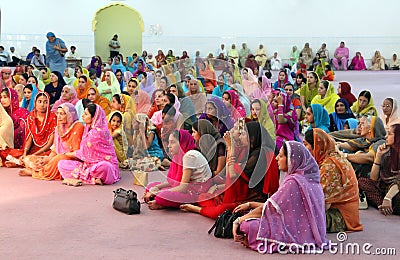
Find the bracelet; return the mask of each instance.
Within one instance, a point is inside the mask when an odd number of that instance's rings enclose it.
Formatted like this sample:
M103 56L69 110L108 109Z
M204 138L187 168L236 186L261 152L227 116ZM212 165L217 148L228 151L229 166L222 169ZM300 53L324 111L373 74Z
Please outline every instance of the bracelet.
M374 162L373 164L380 166L382 165L378 163L376 163Z
M248 209L250 210L251 209L250 204L250 202L246 203L248 204Z
M347 158L348 158L348 153L343 153L344 157Z
M387 197L383 197L385 198L382 200L387 200L391 202L393 200Z
M236 218L236 220L234 222L240 225L241 224L240 217Z
M285 106L282 104L277 105L283 107Z

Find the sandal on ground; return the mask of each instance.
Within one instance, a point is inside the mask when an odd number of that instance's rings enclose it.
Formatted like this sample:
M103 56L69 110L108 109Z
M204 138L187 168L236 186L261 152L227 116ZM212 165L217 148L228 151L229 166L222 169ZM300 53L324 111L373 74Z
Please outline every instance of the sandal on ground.
M73 186L75 187L82 186L82 184L83 184L81 180L77 179L69 178L67 178L63 180L62 183L63 184L69 186Z

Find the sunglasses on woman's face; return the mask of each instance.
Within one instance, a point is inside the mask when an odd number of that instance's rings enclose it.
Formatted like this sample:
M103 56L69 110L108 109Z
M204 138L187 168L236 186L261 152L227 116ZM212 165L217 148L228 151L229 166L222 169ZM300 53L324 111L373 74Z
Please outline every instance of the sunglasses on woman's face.
M290 89L285 89L283 90L292 92L294 90Z

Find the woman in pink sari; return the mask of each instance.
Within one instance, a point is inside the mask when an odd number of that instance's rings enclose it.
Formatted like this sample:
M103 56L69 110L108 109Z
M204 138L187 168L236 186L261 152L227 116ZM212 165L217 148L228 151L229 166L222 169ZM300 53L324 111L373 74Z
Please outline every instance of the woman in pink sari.
M271 93L272 89L272 86L270 81L266 76L262 76L261 84L261 88L260 86L254 91L250 97L252 100L257 99L261 99L268 103L269 101L269 97Z
M29 112L29 111L23 108L19 107L19 103L18 96L17 92L13 89L9 88L4 88L1 93L1 103L4 108L12 119L14 124L14 149L18 149L22 148L24 142L25 134L26 122Z
M237 121L239 117L240 118L245 118L246 116L246 111L244 106L241 102L237 93L233 90L229 90L224 92L222 96L222 100L226 106L230 111L234 121Z
M365 64L364 59L360 52L356 52L356 56L354 56L351 62L349 69L354 70L365 70L367 69Z
M72 152L65 153L65 155L75 160L61 160L58 164L59 171L64 179L63 184L74 186L79 186L83 184L112 184L120 180L118 166L118 160L114 148L113 140L108 129L108 124L104 110L100 106L93 104L89 104L82 117L85 124L85 128L79 150Z
M11 87L12 83L12 79L11 74L12 72L11 68L7 67L3 67L0 71L0 89Z
M259 253L266 253L283 252L289 248L293 250L293 246L297 246L301 247L307 243L309 249L311 244L315 245L315 249L323 249L327 242L326 233L325 200L320 181L319 167L312 155L303 144L293 141L288 141L283 145L277 158L278 166L281 171L286 172L284 179L277 192L272 195L264 204L251 201L251 205L257 206L253 211L235 220L233 227L233 232L235 241L240 242L254 250L258 250ZM234 211L238 211L247 210L249 207L248 203L239 205Z
M254 75L252 70L248 68L244 68L242 71L242 85L247 96L251 96L254 91L257 90L258 86L258 80L257 76Z
M51 110L51 112L56 113L57 110L60 105L66 103L70 103L75 106L79 100L77 97L77 92L73 86L69 85L65 85L62 90L60 99L55 102Z

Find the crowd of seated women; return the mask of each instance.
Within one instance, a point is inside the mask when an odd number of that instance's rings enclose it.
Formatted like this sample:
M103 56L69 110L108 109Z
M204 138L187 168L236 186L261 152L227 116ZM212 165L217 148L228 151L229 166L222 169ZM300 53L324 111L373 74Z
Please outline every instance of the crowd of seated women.
M238 64L197 57L193 62L187 55L182 59L169 59L159 52L154 61L147 63L146 57L138 57L126 67L116 60L103 67L100 57L95 56L88 67L67 68L64 72L24 67L20 67L10 77L11 69L1 68L0 145L1 164L6 167L19 167L19 175L44 180L58 180L67 185L76 186L93 184L102 185L112 184L120 180L119 169L167 170L165 182L154 182L147 185L143 198L150 209L176 208L215 219L226 210L244 213L233 224L234 239L255 250L261 241L279 241L289 244L312 243L323 249L327 232L361 231L363 227L359 218L359 198L361 192L372 206L377 208L385 215L400 214L399 186L400 182L400 122L397 99L385 98L379 116L370 91L364 90L354 96L349 82L340 82L337 91L332 82L320 78L318 71L296 70L294 79L290 69L281 69L276 82L271 82L271 74L255 72L250 68L239 68ZM274 252L278 248L270 247L268 253ZM219 70L214 69L217 61Z

